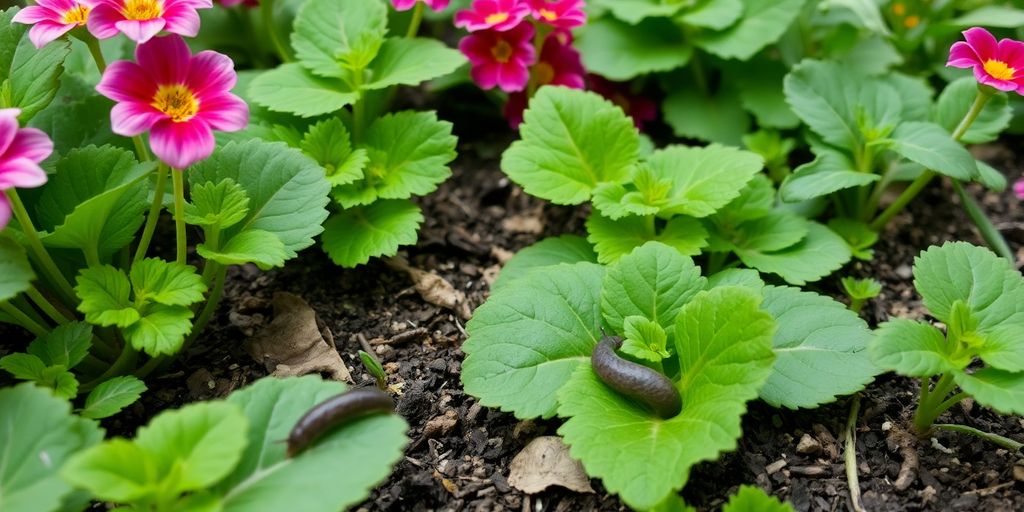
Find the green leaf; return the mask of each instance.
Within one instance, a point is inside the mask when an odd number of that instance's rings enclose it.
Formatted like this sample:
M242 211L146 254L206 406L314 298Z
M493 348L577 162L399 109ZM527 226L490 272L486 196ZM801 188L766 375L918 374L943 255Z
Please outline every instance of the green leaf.
M664 201L664 197L671 185L671 181L659 179L657 183L653 183L658 200L652 201L653 197L649 197L639 185L626 186L619 183L606 182L598 185L593 192L592 203L602 214L612 220L617 220L629 216L644 216L657 214L660 208L656 205ZM641 176L651 177L650 171L644 165L633 179L640 182Z
M379 200L368 206L359 206L347 209L331 217L324 226L325 230L322 237L322 247L335 263L343 267L352 268L367 263L370 258L395 255L401 246L415 244L418 236L417 231L424 218L419 206L406 199Z
M882 368L895 371L903 375L913 377L926 377L959 370L965 367L969 363L969 359L954 360L950 345L940 331L932 325L905 319L894 319L880 325L875 333L875 338L870 347L870 353L874 362Z
M61 475L66 480L77 487L86 489L96 498L101 500L125 503L150 496L157 492L159 484L155 458L135 443L121 438L116 438L92 447L75 455L62 470Z
M960 372L954 373L954 380L961 388L979 403L1002 413L1019 415L1024 414L1024 372L1009 372L992 368L983 368L971 374Z
M758 173L739 192L738 196L725 206L716 212L714 220L728 226L735 226L747 221L756 219L766 216L773 210L776 200L776 191L767 175Z
M783 201L790 202L800 202L827 195L840 190L868 185L879 180L880 176L873 173L860 172L855 170L855 166L848 156L841 152L822 147L815 149L816 159L795 169L794 173L786 177L780 189L780 196Z
M670 17L681 9L683 3L670 1L654 0L594 0L594 4L610 10L615 17L632 24L636 24L647 18L660 17Z
M801 11L806 0L742 0L744 8L743 18L724 31L709 33L698 38L697 44L707 51L719 57L730 59L748 60L767 46L778 40Z
M503 410L514 412L517 418L552 417L559 406L554 393L567 382L575 369L589 360L591 351L601 337L600 291L604 268L591 263L578 263L538 269L512 282L477 309L467 325L468 338L462 348L467 355L463 364L462 379L466 392L480 399L482 405L499 407Z
M656 322L671 338L679 310L706 286L706 281L700 274L700 270L689 257L662 243L648 242L620 259L606 271L601 291L601 310L606 323L614 332L623 333L625 329L625 320L630 317L637 316Z
M633 26L610 17L602 17L593 20L582 27L575 45L582 55L583 63L587 70L617 81L626 81L641 75L678 68L688 63L694 50L679 27L667 19L647 19Z
M62 366L50 366L43 371L41 377L36 382L41 385L52 389L55 395L61 398L69 400L73 399L77 396L79 384L74 375Z
M364 180L336 188L333 195L345 208L369 204L377 199L403 199L428 194L451 175L448 164L455 159L457 139L452 133L452 123L438 120L434 112L405 111L386 115L376 120L369 128L364 146L369 158L364 171Z
M282 143L273 143L254 140L243 143L230 143L214 153L212 157L197 164L188 171L189 186L210 182L218 183L225 179L232 179L244 189L249 199L249 213L243 221L222 233L221 243L227 245L235 235L253 229L269 232L278 237L284 245L286 258L294 258L297 252L313 244L315 236L322 231L321 225L328 215L326 208L330 187L319 165L296 149L289 148Z
M4 446L4 455L0 460L0 507L6 512L32 512L62 510L62 501L67 502L73 487L57 475L71 455L100 441L103 435L95 422L79 418L71 414L71 406L67 400L55 397L50 392L29 383L0 389L0 410L5 411L0 417L0 446ZM86 504L83 500L77 510L83 509ZM67 509L75 509L69 505Z
M339 118L330 118L311 126L303 138L299 147L308 155L324 167L328 181L334 186L349 184L364 177L363 171L368 161L368 155L364 149L353 150L350 135L346 127Z
M272 233L257 229L251 229L238 233L219 249L215 250L204 244L197 245L197 253L205 259L214 261L223 265L242 265L248 263L253 263L263 270L268 270L272 268L282 267L289 256L281 239Z
M672 146L654 153L648 160L648 165L655 178L667 180L673 183L666 202L661 208L660 215L682 214L700 218L709 216L738 197L746 185L763 167L763 159L754 153L713 144L705 147Z
M872 247L878 242L879 234L864 222L846 218L836 217L829 221L828 226L831 230L840 235L846 242L855 258L867 261L873 260L874 254Z
M943 127L947 132L952 133L968 112L979 92L977 80L972 76L965 76L949 84L939 96L934 115L936 123ZM961 138L961 143L972 144L990 142L998 138L999 134L1008 126L1013 116L1013 110L1008 103L1006 93L996 93L989 99L981 113Z
M70 369L75 367L85 358L91 345L92 339L92 327L84 322L70 322L55 328L44 335L34 340L27 348L27 352L36 356L48 366L60 365Z
M925 78L921 77L910 76L897 72L889 72L882 77L882 81L893 88L900 97L902 105L901 120L906 121L926 121L931 120L933 104L934 91Z
M799 125L799 120L787 103L782 85L787 69L782 63L766 59L757 59L747 62L741 63L734 68L729 69L728 76L734 77L743 107L755 116L761 128L794 128Z
M1001 172L985 162L978 160L976 163L979 173L977 181L987 188L996 192L1004 192L1007 186L1007 180L1005 175Z
M127 275L113 266L105 265L100 267L93 267L82 270L76 279L75 293L82 301L78 306L78 310L85 314L86 319L89 323L106 327L114 325L124 328L136 323L141 316L130 299L131 289L131 284Z
M678 136L695 138L708 141L737 146L741 143L742 136L749 131L751 124L750 117L743 107L738 90L730 88L722 89L714 95L692 87L677 88L668 96L663 105L664 118Z
M82 249L94 246L101 255L111 254L131 243L144 219L142 214L148 206L147 193L149 185L144 179L151 174L156 165L152 162L138 163L131 152L109 146L99 147L89 146L71 151L56 164L57 171L43 190L35 208L41 229L51 232L42 238L47 247Z
M785 250L774 252L762 252L739 249L735 252L745 264L762 272L778 274L790 284L799 285L816 281L838 269L851 259L851 251L844 240L826 227L812 221L808 226L808 235L803 241Z
M588 363L579 366L568 383L558 391L559 415L569 418L558 431L571 447L572 456L581 460L589 475L600 478L609 493L619 494L626 504L637 509L650 509L686 484L691 467L701 461L716 459L721 452L734 449L741 432L741 417L746 409L746 402L757 397L757 391L772 370L771 337L775 327L770 316L758 308L759 299L754 292L742 288L728 287L700 293L681 310L676 325L676 352L679 356L681 380L677 385L682 395L683 409L678 416L666 420L655 417L629 399L613 391L599 380ZM650 454L671 454L654 457Z
M760 278L760 274L755 270L749 269L740 269L734 268L721 271L709 277L706 289L716 288L726 286L736 286L748 288L755 291L760 294L765 286L764 281Z
M668 221L658 234L651 232L650 226L643 217L628 217L615 221L602 216L597 212L593 212L587 221L588 240L593 244L598 255L598 261L603 264L610 264L649 241L656 241L672 247L684 255L691 256L700 254L702 248L707 246L708 233L699 220L690 217L678 216Z
M853 300L867 300L880 296L882 289L882 283L872 278L858 279L850 277L845 277L841 279L842 287L846 294Z
M582 262L597 263L597 256L591 244L584 238L573 235L563 235L559 237L545 239L520 251L503 266L496 281L491 285L491 292L495 293L504 288L511 282L520 278L540 268L566 263L570 264Z
M111 130L109 113L115 102L98 94L94 89L95 83L87 83L77 76L66 73L61 78L61 85L54 100L44 109L31 119L30 126L41 129L49 135L54 143L54 151L57 156L67 154L71 149L93 145L101 146L105 144L119 145L126 148L132 143L129 139L114 134ZM90 60L90 64L95 68L95 64Z
M944 175L963 181L969 181L977 176L978 172L975 160L963 146L951 138L943 128L933 123L921 122L907 122L898 126L892 135L893 144L892 149L902 156Z
M313 406L346 390L342 383L322 380L318 375L297 378L277 379L261 379L253 385L230 396L228 402L241 408L251 426L245 435L232 434L246 446L232 472L213 487L213 492L223 496L223 512L275 512L283 510L344 510L366 499L374 486L386 479L392 466L402 458L402 449L406 442L407 423L398 415L372 415L347 423L333 430L295 458L286 458L286 444L279 441L288 438L293 425ZM358 469L358 471L336 471L341 467Z
M1024 343L1020 343L1024 336L1024 326L1017 324L999 326L986 333L982 338L982 343L976 347L977 355L989 366L996 369L1011 372L1019 372L1024 371Z
M3 84L4 107L21 108L20 121L24 124L39 112L49 105L55 96L59 87L59 79L64 70L63 63L70 51L70 46L66 40L53 41L41 49L36 49L27 36L29 26L11 22L17 9L7 9L0 17L0 40L5 48L0 54L0 80Z
M1024 278L1007 260L998 257L987 249L962 242L952 242L928 249L915 259L914 270L914 285L923 298L924 304L934 317L945 323L950 323L953 303L959 299L967 304L979 323L978 330L982 333L1004 323L1024 323Z
M246 446L249 422L239 406L224 402L193 403L177 410L166 411L158 415L146 426L139 429L134 442L157 461L157 466L164 476L173 469L180 473L173 487L177 493L208 488L229 474L239 461Z
M743 15L744 5L741 0L699 0L689 9L675 18L685 24L715 30L724 30L733 24Z
M423 38L390 38L384 42L379 53L370 66L372 80L364 85L365 89L381 89L398 85L416 86L423 82L450 74L466 63L466 59L458 50L450 49L438 40Z
M759 488L751 486L743 485L735 495L731 496L729 502L722 508L722 512L794 512L793 507L787 503L782 502L777 499L767 494Z
M528 193L551 201L557 204L579 204L589 199L596 186L603 182L617 182L626 180L632 175L639 153L639 137L632 120L618 107L593 93L559 87L548 86L541 89L532 99L524 115L525 122L520 127L521 140L516 142L504 153L501 164L502 170Z
M80 414L83 418L98 419L106 418L116 414L126 407L137 401L141 395L147 388L143 382L134 376L123 376L110 379L100 384L91 391L87 397L83 408Z
M731 242L737 250L763 252L770 252L779 251L793 246L808 236L810 222L795 214L782 211L774 211L763 217L747 221L738 226L732 234Z
M624 341L621 350L624 353L643 360L658 362L670 356L667 347L668 336L664 328L656 322L641 316L630 316L625 319L623 330Z
M25 250L12 238L0 232L0 302L6 301L29 289L36 276L28 260Z
M167 262L157 258L146 258L132 265L130 276L136 302L149 301L170 306L188 306L203 300L207 288L202 279L196 272L195 267L179 263Z
M854 16L858 27L863 28L875 33L882 35L891 35L888 26L883 18L878 4L872 0L825 0L819 4L819 10L826 11L833 8L848 9Z
M151 356L157 356L163 354L172 355L179 351L184 341L185 336L191 332L193 312L188 307L153 304L145 308L140 318L134 323L124 328L123 332L126 340L138 350L144 351Z
M360 72L377 56L387 31L387 9L382 1L376 0L350 0L340 3L333 0L311 0L302 4L295 17L292 45L301 64L317 75L327 77L348 78L351 71Z
M0 368L6 371L19 380L35 381L43 379L43 374L47 366L42 359L34 355L25 353L16 353L0 358Z
M873 336L866 323L843 305L825 296L788 287L765 287L762 307L774 317L778 326L773 342L773 350L776 356L773 372L760 392L760 398L775 407L800 408L812 408L835 401L838 396L845 396L861 390L880 372L869 357L868 348Z
M248 92L251 101L272 111L290 113L303 117L313 117L333 113L359 100L360 94L339 80L323 78L314 75L297 63L288 63L262 73L251 82Z
M184 220L189 224L220 229L226 229L242 221L249 212L249 199L242 187L229 178L216 183L211 182L198 184L190 190L190 196L191 202L185 205L184 214Z

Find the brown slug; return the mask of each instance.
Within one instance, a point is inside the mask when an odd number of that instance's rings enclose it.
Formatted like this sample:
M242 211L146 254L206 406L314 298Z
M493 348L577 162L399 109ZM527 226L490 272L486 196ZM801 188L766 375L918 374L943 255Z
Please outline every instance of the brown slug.
M622 338L606 335L594 349L591 356L591 362L594 371L602 382L614 390L644 405L665 420L679 414L682 408L681 395L671 380L653 369L621 358L615 351L622 346Z
M303 415L293 427L287 439L287 454L289 458L296 456L333 429L357 419L370 415L394 412L394 403L390 395L373 388L365 388L352 390L332 397L316 405Z

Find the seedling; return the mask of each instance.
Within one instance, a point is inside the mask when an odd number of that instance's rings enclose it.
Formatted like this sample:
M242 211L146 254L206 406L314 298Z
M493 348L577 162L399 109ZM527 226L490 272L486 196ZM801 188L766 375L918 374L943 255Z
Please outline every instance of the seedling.
M845 292L850 299L850 309L856 313L860 313L866 301L879 296L882 290L882 284L878 281L872 278L858 279L850 277L845 277L841 279L841 283Z

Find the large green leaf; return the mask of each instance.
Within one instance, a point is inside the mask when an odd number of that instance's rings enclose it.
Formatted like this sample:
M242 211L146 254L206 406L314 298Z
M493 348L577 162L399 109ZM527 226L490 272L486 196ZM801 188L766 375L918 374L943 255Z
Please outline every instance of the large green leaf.
M0 389L0 442L4 455L0 459L0 508L6 512L33 512L66 510L83 510L86 500L72 500L69 496L73 488L57 475L71 455L100 441L103 434L95 422L72 416L70 402L54 396L47 390L25 382L17 386Z
M974 77L963 77L948 84L939 96L935 109L934 120L951 134L958 126L970 109L974 100L979 93L977 81ZM960 139L962 143L973 144L992 142L1008 126L1013 116L1013 109L1008 103L1006 93L999 92L993 95L979 115Z
M140 319L123 329L125 340L132 344L137 350L141 350L152 356L163 355L171 355L177 353L181 348L185 338L191 331L193 326L191 321L193 314L191 309L181 306L167 306L159 304L151 304L139 310Z
M682 3L670 0L594 0L592 4L608 9L617 18L635 24L646 18L659 17L670 17L682 8Z
M711 215L737 197L751 179L761 171L764 161L759 155L751 152L714 144L706 147L672 146L654 153L647 161L648 168L656 178L668 180L672 185L660 210L660 215L674 215L681 214L699 218Z
M297 63L290 63L262 73L251 82L248 93L252 101L275 112L291 113L303 117L313 117L336 112L360 99L359 94L340 80L317 77Z
M885 369L896 371L903 375L914 377L928 377L961 369L968 364L970 360L954 359L952 352L952 345L947 342L941 331L931 325L906 319L894 319L880 325L875 334L875 338L869 349L874 362Z
M36 356L48 366L59 365L69 369L75 367L85 358L91 345L93 331L88 323L75 321L59 326L33 341L27 348L27 352Z
M374 257L395 255L401 246L415 244L417 239L417 231L424 218L419 206L406 199L378 200L367 206L358 206L344 210L330 218L325 224L322 238L323 248L336 264L349 268L364 264Z
M954 373L954 380L961 388L979 403L1005 414L1024 415L1024 372L1009 372L992 368L984 368L971 374L960 372Z
M140 315L131 299L131 283L128 276L118 269L109 265L105 265L98 267L93 267L82 270L76 279L75 293L81 301L77 309L84 314L87 321L92 324L106 327L116 325L125 328L139 321Z
M377 56L387 31L387 8L381 0L348 0L340 3L334 0L310 0L303 3L295 17L292 45L301 64L315 74L326 77L348 78L353 69L360 72Z
M633 26L610 17L602 17L588 23L580 32L576 45L582 55L583 63L587 69L613 80L628 80L644 74L671 70L685 65L692 56L693 48L679 27L667 19L647 19Z
M764 48L778 40L801 11L806 0L743 0L744 10L743 17L736 23L724 31L711 33L699 37L697 44L709 52L723 58L731 59L748 60Z
M749 131L751 124L750 116L743 107L737 88L724 88L713 95L694 87L681 87L674 90L666 99L663 105L664 120L672 127L676 135L736 146L740 144L742 136Z
M112 416L136 401L147 388L143 382L134 376L121 376L105 381L92 390L87 397L80 415L85 418L100 419Z
M639 153L639 137L631 119L619 108L596 94L560 87L547 86L541 89L531 101L520 129L522 140L517 141L504 153L501 166L510 178L531 194L559 204L579 204L589 199L595 187L602 182L624 181L632 175Z
M156 258L146 258L133 264L129 275L136 302L143 301L149 301L170 306L188 306L203 300L207 288L202 279L192 266L174 262L169 262Z
M389 38L382 46L379 53L372 63L370 70L373 79L364 85L364 89L380 89L397 85L409 85L414 86L426 81L452 73L467 61L459 51L451 49L438 40L422 38Z
M855 165L846 154L826 147L820 147L814 149L816 156L815 160L796 168L792 175L787 176L780 190L780 197L786 202L799 202L827 195L840 190L868 185L879 180L880 176L873 173L855 171Z
M12 238L0 232L0 302L8 300L29 289L36 276L28 260L25 250Z
M734 449L741 434L741 418L746 410L746 402L757 397L757 392L771 372L772 363L771 338L775 328L773 319L758 307L760 299L753 291L736 287L724 287L701 293L682 309L676 322L676 352L679 358L681 378L677 385L682 395L683 409L675 418L661 419L609 388L598 379L588 362L579 366L558 393L559 415L569 418L559 431L571 448L572 456L581 460L589 475L601 478L608 492L619 494L627 505L637 509L650 509L686 484L692 466L703 460L715 460L721 452Z
M781 251L771 252L738 249L736 253L745 264L762 272L778 274L790 284L799 285L818 280L836 270L852 258L851 250L845 240L826 227L811 221L808 226L808 236L796 245Z
M558 237L548 238L520 251L504 265L497 279L490 287L493 293L507 286L507 284L526 275L536 269L565 263L572 264L582 262L597 263L597 255L594 251L593 246L584 238L573 235L565 235Z
M892 149L902 156L936 172L963 181L969 181L978 176L978 170L973 157L962 145L951 138L943 128L933 123L925 122L907 122L898 126L891 136L894 142Z
M481 404L513 412L518 418L550 417L555 414L558 404L555 393L570 377L575 369L589 360L591 351L601 337L600 291L604 268L591 262L542 268L512 282L477 309L467 326L468 338L462 349L467 355L463 365L462 379L466 392L479 398Z
M588 241L592 243L598 255L598 261L603 264L613 263L636 248L650 241L657 241L672 247L684 255L693 256L700 254L702 248L708 245L708 233L699 220L685 216L677 216L671 219L656 233L652 231L653 218L649 221L642 217L632 216L616 220L611 220L594 211L587 221Z
M4 46L0 53L0 80L3 92L0 104L3 108L21 108L20 120L25 123L50 104L58 90L60 77L64 70L63 63L70 51L70 46L66 40L53 41L41 49L35 49L28 36L29 25L11 22L18 9L9 9L0 14L0 45Z

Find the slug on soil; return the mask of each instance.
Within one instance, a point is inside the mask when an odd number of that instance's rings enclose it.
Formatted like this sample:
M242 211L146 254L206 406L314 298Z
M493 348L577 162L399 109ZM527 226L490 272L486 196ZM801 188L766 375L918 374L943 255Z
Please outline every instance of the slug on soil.
M300 418L291 431L287 439L287 456L291 458L299 454L324 435L336 428L357 419L373 414L394 413L394 402L389 395L373 388L352 390L332 397L316 405Z
M611 336L605 336L592 352L591 361L593 369L602 382L614 390L643 404L664 420L678 415L682 408L681 395L671 380L655 370L621 358L615 351L622 346L622 338Z

